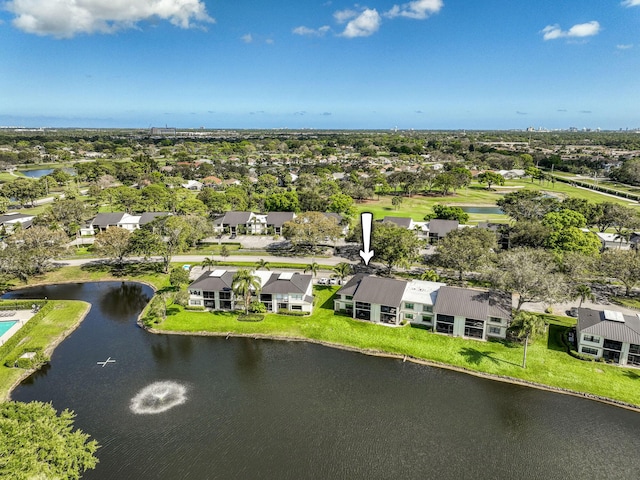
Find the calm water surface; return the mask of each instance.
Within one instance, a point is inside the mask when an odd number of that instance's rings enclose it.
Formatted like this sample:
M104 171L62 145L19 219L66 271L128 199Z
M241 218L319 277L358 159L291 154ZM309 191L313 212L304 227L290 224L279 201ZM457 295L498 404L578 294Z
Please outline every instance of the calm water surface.
M150 335L135 326L136 316L152 292L148 287L131 283L112 282L39 287L12 293L11 297L82 299L92 303L92 310L80 327L56 349L49 367L31 377L14 391L13 399L52 401L56 409L71 408L77 413L76 425L100 441L99 466L84 476L89 479L561 479L636 479L640 477L640 414L591 401L472 377L463 374L300 343L199 337ZM186 401L161 414L143 415L132 413L129 402L140 390L154 382L170 380L187 387ZM117 361L103 368L95 363L111 357Z
M463 211L467 213L482 214L490 215L491 214L504 214L500 207L496 206L463 206L460 207Z
M20 170L19 172L25 176L31 178L40 178L47 175L53 173L54 169L33 169L31 170ZM76 173L74 168L63 168L64 171L73 175Z

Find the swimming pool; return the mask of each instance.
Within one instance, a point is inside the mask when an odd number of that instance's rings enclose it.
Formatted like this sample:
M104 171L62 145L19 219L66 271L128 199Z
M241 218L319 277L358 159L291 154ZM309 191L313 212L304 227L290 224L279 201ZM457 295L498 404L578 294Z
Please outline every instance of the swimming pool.
M1 337L14 325L19 322L16 320L11 320L9 321L0 321L0 337Z

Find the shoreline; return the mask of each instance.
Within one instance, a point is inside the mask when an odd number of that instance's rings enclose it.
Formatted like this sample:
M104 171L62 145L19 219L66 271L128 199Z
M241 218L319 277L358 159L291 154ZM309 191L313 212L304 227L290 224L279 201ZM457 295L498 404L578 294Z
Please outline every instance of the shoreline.
M378 350L364 349L347 345L302 337L294 337L260 334L246 334L230 332L210 332L202 331L198 332L168 331L145 327L140 323L141 315L136 323L148 333L160 335L205 336L210 336L230 338L252 338L256 340L267 340L297 342L304 342L366 355L399 360L425 366L459 372L477 377L541 390L591 400L640 413L640 405L631 404L623 401L597 395L520 379L513 377L487 373L448 364L401 354L397 354Z
M59 334L51 343L47 345L43 352L46 356L50 357L58 346L72 333L77 329L84 320L90 311L92 306L90 303L80 300L72 300L75 301L85 303L85 309L79 316L75 323ZM37 371L41 369L42 365L38 367L33 367L23 372L13 383L8 390L6 396L2 401L13 401L11 396L14 389L27 378Z

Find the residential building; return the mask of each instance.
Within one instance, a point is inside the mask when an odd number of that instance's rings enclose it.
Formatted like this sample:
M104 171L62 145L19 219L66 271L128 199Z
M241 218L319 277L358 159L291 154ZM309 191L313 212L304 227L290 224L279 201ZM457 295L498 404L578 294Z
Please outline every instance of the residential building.
M623 365L640 366L640 315L626 315L619 311L609 310L600 311L588 308L578 308L578 320L576 328L578 352L598 358L602 358L606 361Z
M248 226L250 226L250 220L254 214L252 212L244 211L230 211L213 221L214 229L221 233L226 232L235 235L245 233Z
M603 250L607 249L611 249L630 250L632 243L626 240L622 237L614 233L596 232L596 234L602 245Z
M267 233L272 233L275 235L281 235L283 226L285 222L291 221L295 218L295 214L292 212L271 212L267 214L266 219Z
M31 227L32 221L35 217L35 215L25 214L18 212L12 212L10 213L0 214L0 230L4 230L7 234L13 232L16 228L16 227L24 229Z
M182 187L186 189L194 191L198 191L202 190L203 186L203 183L196 180L189 180L185 183L181 184Z
M428 222L417 222L410 218L405 217L385 216L382 223L392 223L400 227L405 228L409 230L415 231L417 236L421 239L425 240L429 238Z
M436 244L442 239L451 231L458 229L460 223L456 220L452 220L434 219L429 221L428 226L428 235L429 243Z
M504 338L511 319L511 299L500 295L496 292L492 292L466 288L444 286L439 289L434 307L435 319L435 331L455 336L485 339L491 337Z
M84 236L90 236L106 230L111 227L120 227L132 232L151 222L160 217L170 215L170 212L146 212L139 215L133 215L122 212L114 212L112 213L100 213L86 225L81 228L80 233Z
M275 313L286 311L312 312L313 307L312 276L298 273L281 272L256 271L252 274L259 278L261 287L258 300L266 305L268 312ZM201 306L213 310L234 310L242 308L243 300L236 298L232 288L233 278L236 272L219 269L205 272L188 287L189 297L189 306Z
M433 308L438 289L445 284L439 283L414 280L409 282L402 280L384 278L363 274L356 274L337 292L334 302L334 310L348 315L356 319L393 325L398 325L404 321L429 326L433 326Z

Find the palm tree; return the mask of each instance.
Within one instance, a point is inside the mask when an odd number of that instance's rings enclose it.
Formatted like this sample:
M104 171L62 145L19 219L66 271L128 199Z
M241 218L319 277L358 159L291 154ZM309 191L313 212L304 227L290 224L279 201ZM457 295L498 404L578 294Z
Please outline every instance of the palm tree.
M232 290L235 296L243 298L244 309L246 315L248 313L249 306L251 302L252 293L259 295L261 288L260 278L256 276L249 270L245 269L236 272L233 277L232 282Z
M425 281L438 282L440 279L439 275L433 270L426 270L421 274L420 279L421 280Z
M527 348L530 337L532 341L537 337L545 333L545 323L543 318L536 314L530 312L520 311L515 317L510 327L511 330L515 333L516 337L520 339L524 338L524 354L522 367L526 369Z
M633 234L633 230L621 230L615 234L614 240L619 240L620 244L618 248L621 249L623 241L625 241L628 243L630 239Z
M260 269L260 268L264 268L266 270L270 271L270 262L267 261L263 259L259 259L258 263L257 261L256 264L256 271Z
M580 308L585 300L588 299L592 301L595 300L595 297L588 285L581 284L576 287L574 291L575 296L580 298L580 302L578 308Z
M210 271L211 267L215 267L218 263L218 261L209 257L205 257L203 261L201 263L202 266L207 268L208 271Z
M313 262L305 267L304 272L305 273L309 271L311 271L313 275L314 279L316 275L320 268L319 264L317 262L313 261Z
M352 265L346 262L339 262L333 269L335 273L332 275L334 278L338 278L341 282L351 273L352 269Z

